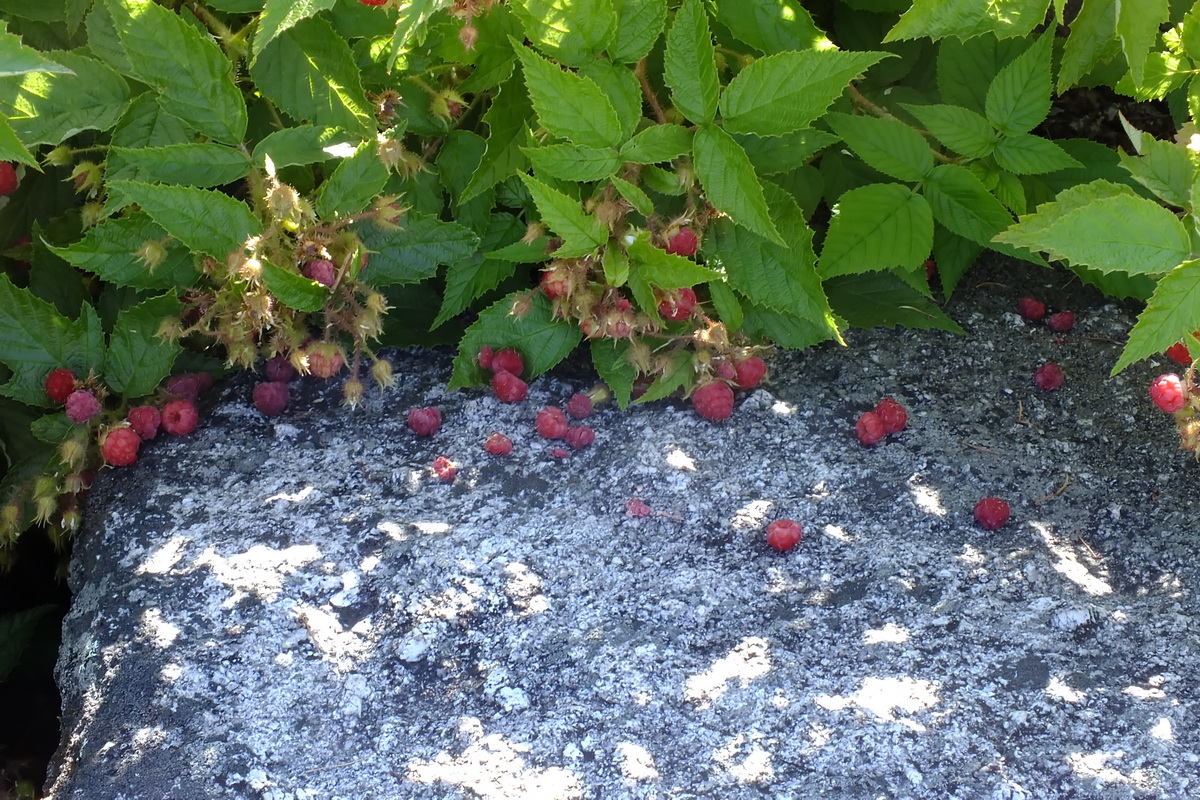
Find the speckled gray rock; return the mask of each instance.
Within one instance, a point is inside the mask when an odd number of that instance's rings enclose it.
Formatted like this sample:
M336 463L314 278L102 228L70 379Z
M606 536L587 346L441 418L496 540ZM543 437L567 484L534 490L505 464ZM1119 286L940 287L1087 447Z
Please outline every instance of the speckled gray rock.
M353 413L339 407L339 387L305 384L292 412L267 420L253 410L245 378L219 389L197 434L148 446L138 467L104 475L95 489L71 569L75 599L57 672L64 697L64 735L48 788L57 800L572 798L1186 798L1200 796L1197 627L1197 466L1144 391L1162 364L1145 363L1107 379L1133 314L1067 282L1065 275L999 262L973 271L949 310L970 332L853 331L847 350L831 345L773 357L771 383L741 399L730 421L708 424L681 403L595 413L596 444L560 460L532 430L536 411L588 386L585 372L569 365L533 383L527 402L507 406L480 392L443 393L450 365L446 353L399 353L399 387ZM890 394L909 408L908 430L868 449L853 438L854 418ZM1077 312L1077 328L1062 336L1020 321L1013 309L1026 292ZM984 495L1007 497L1014 518L994 534L976 527L970 509ZM806 538L786 555L764 546L764 526L780 516L801 521ZM446 423L434 438L416 439L403 424L409 406L439 405ZM1038 392L1031 376L1046 359L1058 362L1068 377L1058 392ZM456 483L440 484L428 469L438 454L461 463ZM490 457L481 443L495 429L515 439L512 456ZM633 496L655 511L644 518L625 514Z

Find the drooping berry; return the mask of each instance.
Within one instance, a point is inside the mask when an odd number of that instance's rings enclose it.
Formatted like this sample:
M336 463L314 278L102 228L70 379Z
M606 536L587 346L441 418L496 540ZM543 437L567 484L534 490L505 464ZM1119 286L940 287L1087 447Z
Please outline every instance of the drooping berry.
M1193 360L1187 346L1181 342L1173 345L1165 351L1166 356L1177 363L1186 366L1191 364Z
M540 278L540 288L548 299L560 299L566 297L570 292L570 283L567 271L561 265L542 271Z
M407 418L407 425L417 436L432 436L440 429L442 421L440 411L435 407L427 407L425 408L413 408L408 411Z
M332 342L319 342L311 343L306 349L309 369L311 374L319 378L328 379L340 372L344 365L344 356L340 347Z
M64 404L69 396L75 389L77 378L71 370L64 368L59 368L51 371L45 381L45 390L52 402L59 405Z
M524 369L524 363L522 358L518 352L512 349L503 349L494 353L491 360L491 369L496 372L503 371L507 371L518 377L521 375Z
M211 387L213 382L212 376L207 373L185 373L170 377L166 384L167 391L176 397L190 400L194 403L202 392Z
M695 411L704 418L715 421L723 420L729 418L732 414L734 406L734 395L730 386L722 381L716 381L701 386L693 393L691 398Z
M883 420L876 412L870 411L862 414L856 422L856 436L863 445L874 445L884 438L886 430Z
M487 452L493 455L503 456L511 453L513 445L511 439L503 434L497 432L489 435L485 442L484 447Z
M127 419L135 433L143 440L151 440L155 438L161 423L161 413L157 407L150 405L142 405L130 409L127 415Z
M890 397L884 397L877 405L873 412L880 418L886 433L891 434L898 433L906 427L907 421L907 411L899 402Z
M686 257L691 257L697 252L699 240L695 231L688 227L681 228L669 238L666 250L667 253Z
M1017 308L1018 312L1023 319L1033 322L1041 321L1045 316L1046 312L1046 308L1044 303L1031 297L1023 297L1018 301Z
M552 439L564 438L567 434L569 425L566 415L559 409L555 407L548 407L541 410L536 417L535 426L538 432L543 438Z
M676 290L659 304L658 308L661 315L669 321L680 321L688 319L693 313L697 304L697 297L695 291L689 287L683 287Z
M282 413L289 403L289 384L284 381L267 381L255 385L252 392L253 401L256 408L266 416L274 416Z
M1010 510L1008 503L1002 499L994 497L987 497L978 501L974 508L974 516L980 526L989 531L997 530L1009 520Z
M584 419L591 415L593 411L593 402L590 396L585 393L580 392L575 394L566 402L566 411L573 419Z
M1039 389L1046 391L1052 391L1058 389L1063 385L1065 378L1061 369L1054 362L1048 362L1037 369L1034 378L1035 383Z
M327 259L316 259L308 261L302 271L304 276L327 287L332 287L336 279L336 268L333 262Z
M1047 327L1054 332L1063 333L1069 331L1073 326L1075 322L1075 318L1073 313L1069 311L1062 311L1054 314L1046 319Z
M573 449L577 450L591 445L595 440L595 434L592 428L586 425L578 425L569 429L566 435L567 444Z
M492 365L493 352L491 347L485 345L481 347L477 357L477 361L481 368L491 371Z
M765 377L767 370L764 360L758 356L751 356L734 364L735 372L734 381L739 388L747 391L755 387Z
M81 389L73 392L68 396L65 402L66 414L71 421L78 424L87 422L100 412L101 408L99 401L90 391Z
M7 196L12 194L18 188L19 182L16 172L15 163L5 161L0 163L0 196Z
M281 354L273 357L265 362L264 369L265 376L269 382L290 382L296 377L297 373L294 367L286 357Z
M528 389L527 384L517 376L507 371L502 370L495 373L492 380L492 387L495 395L502 403L514 403L525 399Z
M1161 375L1149 386L1149 393L1154 403L1164 412L1173 413L1183 409L1187 404L1187 395L1182 381L1177 374L1171 373Z
M801 526L793 520L784 518L770 523L767 528L766 540L769 546L781 552L789 550L801 541L803 530Z
M168 402L161 410L162 428L172 435L186 435L194 431L198 425L199 415L193 403L186 399L179 399Z
M439 456L434 461L432 467L434 473L439 480L443 482L449 483L454 481L457 475L457 465L449 459L443 456Z
M123 426L115 428L107 433L101 445L101 453L105 462L114 466L129 466L137 460L139 450L142 439L132 428Z

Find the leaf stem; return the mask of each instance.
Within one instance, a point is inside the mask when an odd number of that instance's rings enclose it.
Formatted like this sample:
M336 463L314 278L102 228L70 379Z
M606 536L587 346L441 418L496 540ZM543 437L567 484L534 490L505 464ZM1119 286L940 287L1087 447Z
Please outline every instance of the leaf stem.
M649 81L647 74L647 58L643 58L636 64L635 73L641 86L643 94L653 110L656 120L661 124L667 124L667 119L664 111Z

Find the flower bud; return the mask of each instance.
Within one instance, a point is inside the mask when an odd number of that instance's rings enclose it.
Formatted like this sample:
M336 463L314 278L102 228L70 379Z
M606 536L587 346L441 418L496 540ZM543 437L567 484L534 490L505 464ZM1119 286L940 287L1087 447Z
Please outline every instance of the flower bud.
M167 255L167 251L162 242L158 241L150 240L143 243L141 247L135 252L135 256L144 264L151 273L164 261Z
M34 522L37 524L47 524L58 509L58 503L57 496L48 496L46 497L38 497L35 501L35 509Z
M87 450L85 443L76 438L68 438L62 442L59 448L59 454L60 458L65 465L72 468L76 468L82 465L86 456Z
M371 368L371 374L377 385L384 390L389 389L395 385L396 379L393 373L393 369L392 365L388 360L380 358L375 360Z
M0 512L0 533L13 537L19 533L22 521L22 510L20 504L11 502L4 505Z
M364 394L364 385L358 378L353 378L346 381L343 385L344 404L350 408L355 410L361 402Z
M65 144L54 148L45 156L44 161L46 165L58 167L64 167L68 166L73 162L71 151Z

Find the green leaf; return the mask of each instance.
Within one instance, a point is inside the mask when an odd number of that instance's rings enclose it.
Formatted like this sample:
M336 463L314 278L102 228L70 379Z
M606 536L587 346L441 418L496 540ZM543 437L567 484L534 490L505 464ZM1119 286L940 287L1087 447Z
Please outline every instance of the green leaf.
M324 308L329 295L329 288L320 283L264 260L261 262L263 283L271 294L285 306L303 312L315 312Z
M480 240L472 231L456 223L444 222L430 216L409 212L400 221L398 230L386 230L369 221L359 222L354 228L370 252L368 267L362 277L368 283L375 286L416 283L434 276L439 266L451 264L475 254Z
M164 318L179 315L180 302L172 293L146 300L120 312L114 325L105 362L104 380L109 387L127 397L138 397L149 394L169 375L176 358L183 348L176 342L158 338L157 332Z
M648 54L664 30L667 8L666 0L612 0L617 19L615 33L608 48L608 54L613 61L625 63L633 63L640 60Z
M1120 41L1135 84L1142 85L1147 54L1158 38L1160 24L1170 17L1169 0L1140 0L1135 3L1126 2L1118 4L1116 31Z
M377 128L372 109L363 91L358 67L348 46L324 18L316 17L301 21L278 36L263 50L250 66L250 74L259 90L291 117L321 127L326 126L340 128L362 140L374 138Z
M925 198L900 184L873 184L848 191L839 198L821 253L819 271L824 279L839 275L880 270L896 267L908 270L917 269L931 253L934 229L932 212Z
M998 141L998 135L986 118L962 107L950 105L924 105L902 104L903 108L915 116L934 138L953 151L969 158L982 158L992 153Z
M965 332L932 301L892 273L871 273L838 277L825 282L825 288L834 311L855 327L864 328L905 326L914 329L934 329L960 334Z
M694 370L690 354L685 351L680 351L673 354L668 369L662 374L655 378L647 390L632 402L640 404L664 399L691 385L694 379Z
M647 165L642 168L640 176L642 182L648 190L667 196L682 196L687 192L680 182L679 177L675 172L669 171L653 165Z
M933 169L933 157L928 144L920 133L899 120L878 118L873 116L854 116L837 113L826 114L826 122L865 163L883 173L903 181L919 182Z
M598 53L607 49L617 26L617 17L612 0L514 0L510 7L512 11L522 23L528 37L537 47L564 64L579 67L594 60ZM519 56L522 48L518 45L517 50Z
M0 160L12 161L22 163L31 167L38 168L38 163L36 159L20 140L12 128L4 118L0 116Z
M430 17L442 7L440 0L410 0L402 13L398 16L388 50L389 54L386 66L388 73L392 72L401 53L408 49L410 42L420 38L422 30Z
M935 228L933 251L932 255L937 265L937 274L942 288L943 296L948 300L953 294L960 280L975 262L984 247L952 232L938 224Z
M1027 51L1003 68L989 86L985 107L986 117L1003 133L1013 134L1029 132L1044 120L1049 111L1051 103L1051 92L1050 57L1054 33L1050 31L1039 38Z
M608 232L604 225L593 215L584 213L578 201L554 189L532 176L522 174L521 178L530 193L541 216L551 230L563 238L563 244L554 254L560 258L581 256L591 252L608 240Z
M203 34L177 14L148 0L104 0L123 48L136 76L159 92L159 100L164 109L205 135L228 144L238 144L245 134L248 121L246 103L233 78L231 62L212 38Z
M474 71L459 85L458 90L463 94L472 94L496 88L511 77L516 58L510 43L510 37L519 38L522 34L521 26L508 6L495 4L487 14L474 18L473 23L479 32L475 48L470 54L469 61L474 64Z
M1144 186L1165 202L1179 208L1191 208L1191 188L1197 176L1197 169L1186 148L1170 142L1162 141L1147 136L1142 138L1139 149L1140 157L1131 156L1119 151L1121 164L1137 182Z
M438 313L430 325L430 330L436 329L465 310L470 304L514 275L516 270L515 263L488 258L482 254L510 243L520 246L525 227L519 218L503 212L492 212L489 216L479 247L480 252L471 257L449 264L445 274L445 284L442 294L442 302ZM543 247L541 260L545 259Z
M145 92L135 99L112 131L111 143L114 148L143 148L192 143L195 134L180 120L162 109L151 92ZM105 178L109 181L125 179L153 182L157 179L152 175L141 175L139 170L125 160L118 151L110 152L106 163ZM119 204L111 196L106 206L106 212L115 211Z
M767 340L781 347L795 349L803 349L828 340L835 339L844 346L840 332L832 335L828 328L819 325L808 319L750 303L744 310L744 320L740 330L749 337Z
M0 682L6 681L11 673L20 663L23 654L33 640L39 626L44 620L53 619L56 612L56 605L48 603L24 610L0 615ZM9 498L5 497L3 501L7 503Z
M113 147L111 153L119 155L134 172L126 177L130 179L152 180L163 183L205 187L219 186L237 181L249 172L251 162L244 153L236 149L216 144L199 143L195 144L175 144L158 147L135 148Z
M1023 214L1027 212L1028 201L1026 197L1024 185L1018 176L1010 172L1001 171L996 176L996 187L992 190L995 197L1009 210L1015 214Z
M108 218L88 230L83 239L67 247L48 247L52 252L72 265L92 273L111 284L139 289L171 289L190 286L198 276L192 253L178 242L168 239L166 232L145 214L135 213L117 218ZM137 251L148 242L161 242L166 251L166 258L151 271L136 255Z
M0 77L8 77L37 72L71 74L73 70L47 57L35 49L25 46L19 36L0 29Z
M1200 261L1190 260L1180 264L1162 278L1132 330L1121 355L1110 373L1116 375L1128 366L1145 358L1161 353L1187 335L1200 328Z
M1009 226L1013 219L1002 204L991 195L977 177L963 166L944 164L936 167L931 173L924 187L924 192L936 220L951 231L972 241L987 246L992 246L993 237Z
M528 130L528 121L533 114L533 109L520 74L514 74L502 87L497 97L493 99L482 119L489 129L486 150L469 183L460 196L460 204L468 201L507 178L523 171L527 166L527 159L521 151L521 144L526 141Z
M810 125L841 95L850 81L879 61L892 55L884 52L848 52L833 50L817 50L801 52L785 52L759 59L744 69L729 83L719 101L725 129L732 133L752 133L766 136L784 134Z
M1070 27L1070 35L1064 47L1059 70L1057 89L1061 92L1075 85L1099 63L1117 54L1120 50L1116 29L1119 0L1084 0Z
M628 281L630 273L630 263L627 253L618 247L609 246L605 249L602 259L602 267L606 283L611 286L622 286Z
M361 143L353 155L341 161L331 175L321 186L316 203L317 212L323 220L330 221L337 217L348 217L358 213L368 206L378 195L382 194L390 173L377 156L377 143L373 138Z
M303 20L335 7L336 0L266 0L253 41L252 60L257 58L264 48L279 35Z
M521 148L523 153L528 157L535 170L557 179L578 182L589 182L599 180L612 174L620 168L622 162L613 148L596 148L583 145L561 144L554 144L541 147Z
M706 13L699 0L684 0L667 34L664 62L664 81L671 92L673 105L687 118L697 124L711 123L715 116L720 90L713 46Z
M609 180L622 196L626 200L642 215L648 217L654 213L654 207L653 202L648 195L637 186L616 176L612 176Z
M514 48L523 67L526 85L534 108L542 125L553 134L578 144L604 147L617 146L623 137L621 123L612 104L597 84L591 79L573 72L567 72L514 41Z
M980 114L984 113L988 89L998 73L1008 64L1025 52L1027 44L1025 40L1011 40L999 41L991 34L962 41L952 38L939 41L936 71L938 92L943 103L960 106Z
M662 124L651 126L636 134L621 147L620 156L623 161L641 164L652 164L670 161L677 157L691 152L694 132L680 125Z
M652 244L649 232L642 232L636 236L632 242L627 245L627 251L641 277L657 287L668 290L686 287L693 287L699 284L724 278L721 273L701 265L688 258L668 253Z
M527 381L536 378L566 358L583 338L577 326L554 318L551 302L541 293L535 293L531 309L521 317L511 312L517 298L526 296L528 292L520 291L503 298L482 311L476 321L469 327L460 341L447 391L484 383L485 377L476 360L479 350L486 345L495 349L514 348L523 356Z
M741 329L744 322L744 310L735 293L726 282L713 282L708 285L711 302L716 311L718 316L730 331L737 331Z
M326 148L334 148L339 145L351 144L350 136L338 128L307 125L300 125L273 132L266 136L255 146L252 156L252 161L256 167L263 168L268 155L277 169L289 166L306 165L322 162L332 157Z
M11 377L0 389L0 394L33 406L47 406L51 404L45 393L44 380L49 371L58 367L68 367L83 375L93 369L103 374L104 350L104 336L100 321L91 305L85 304L78 319L72 321L58 313L53 306L24 289L15 287L6 275L0 273L0 361L12 371Z
M1136 85L1131 73L1127 72L1112 87L1115 92L1143 100L1162 99L1191 79L1195 73L1191 61L1168 52L1151 52L1145 59L1142 82Z
M917 0L885 38L885 42L928 37L934 40L954 36L964 39L990 32L1001 38L1024 37L1044 21L1049 0L992 0L984 4L977 0Z
M1067 214L1098 200L1121 196L1136 197L1135 192L1127 186L1103 180L1098 180L1087 183L1074 185L1062 191L1051 201L1038 205L1035 213L1023 216L1018 223L1007 230L1000 238L1016 246L1037 250L1036 243L1045 232ZM1019 244L1022 240L1029 244Z
M634 72L623 65L597 60L579 69L578 73L594 81L612 104L621 125L621 141L625 140L632 136L642 118L642 108L644 100L639 82Z
M206 253L223 262L230 252L241 249L249 237L263 233L261 223L245 204L227 195L214 191L189 187L156 185L123 180L109 182L110 188L140 206L150 218L194 252Z
M772 55L786 51L800 51L816 49L828 46L828 38L816 25L809 13L797 0L739 0L735 3L716 3L716 17L736 38L767 55Z
M810 159L820 151L838 142L838 138L824 131L815 129L803 129L779 136L760 136L745 134L734 135L735 140L743 147L759 175L766 176L792 172L806 165Z
M1030 134L1009 134L1001 137L993 155L1000 166L1016 174L1040 174L1065 169L1082 167L1081 163L1072 157L1056 144L1046 139Z
M770 217L762 187L745 152L722 128L707 124L697 130L694 141L694 156L696 173L710 203L740 225L779 245L785 244Z
M627 355L630 344L629 340L618 340L601 338L590 341L590 350L592 361L597 373L610 390L620 409L624 410L629 406L637 371L629 364Z
M131 96L129 86L123 78L102 62L75 53L51 52L55 60L72 70L72 74L54 73L34 73L0 79L0 107L13 131L25 145L47 144L56 145L84 130L107 130L115 124L127 107Z

